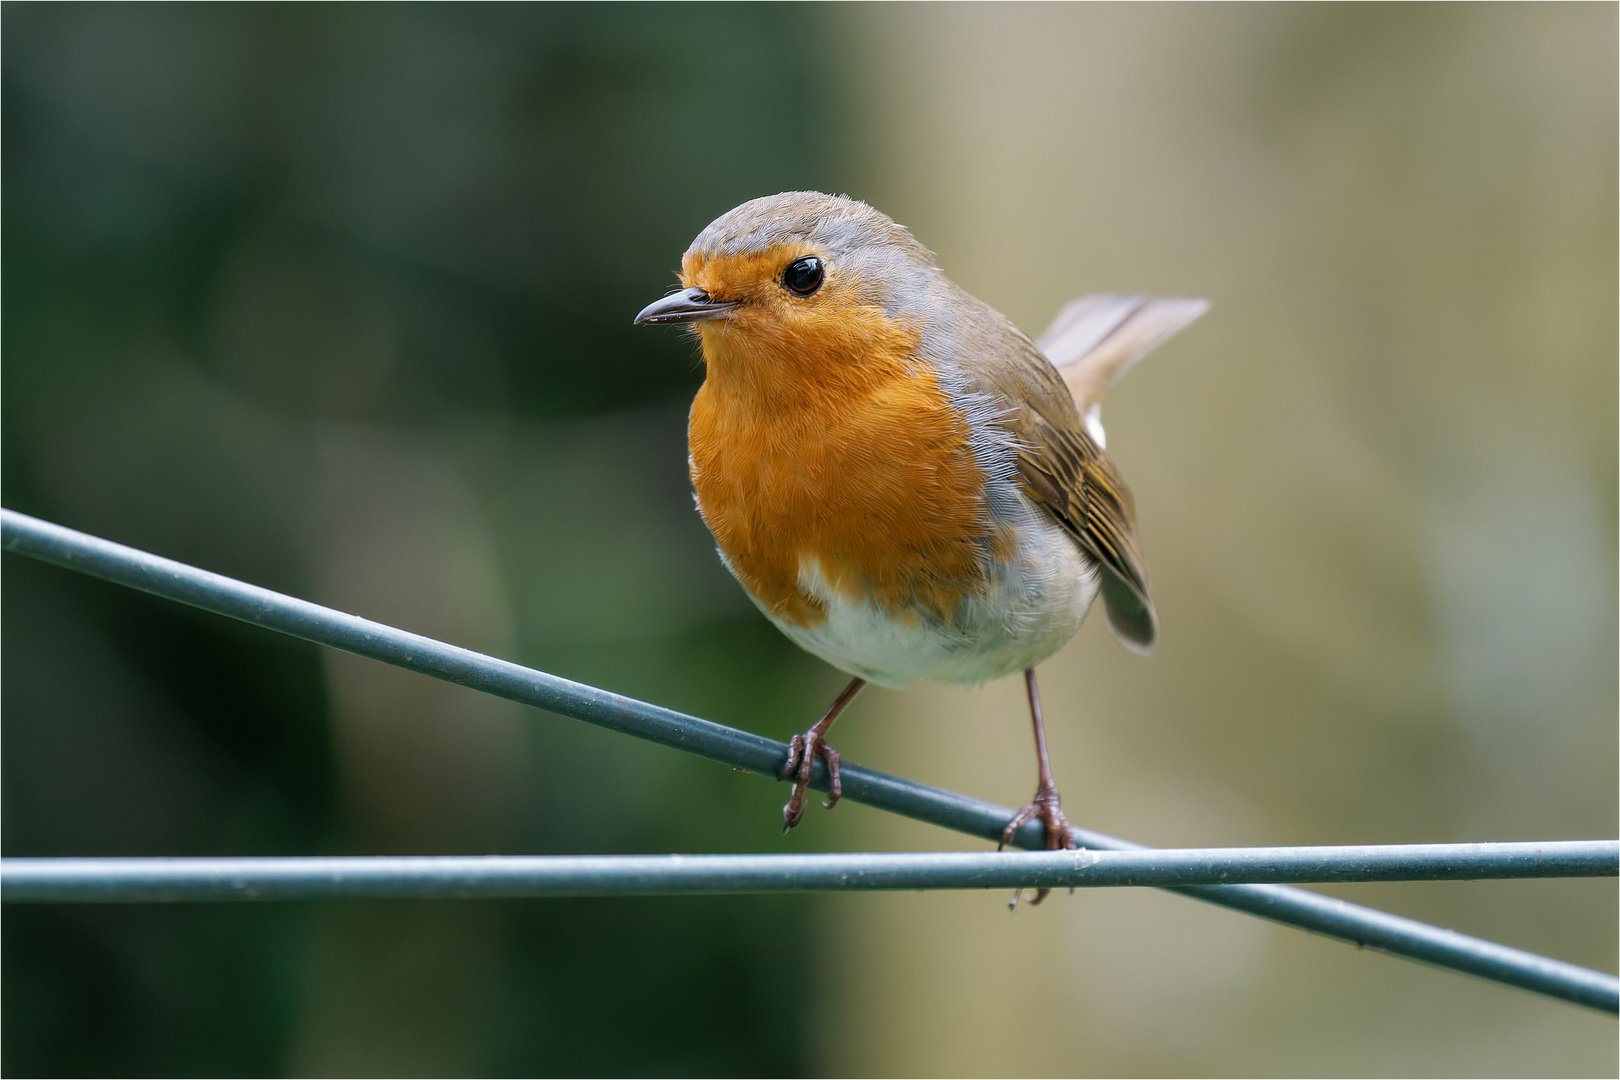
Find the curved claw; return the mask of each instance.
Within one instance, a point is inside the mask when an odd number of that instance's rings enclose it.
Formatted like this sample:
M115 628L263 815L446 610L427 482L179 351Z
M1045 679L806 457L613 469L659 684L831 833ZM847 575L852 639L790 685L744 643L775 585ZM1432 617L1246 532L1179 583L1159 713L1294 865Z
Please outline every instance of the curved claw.
M829 797L823 804L824 808L831 809L836 806L842 795L842 790L840 770L840 756L838 752L823 742L820 749L821 755L826 762L829 775Z
M801 819L806 801L815 758L819 756L826 762L829 775L829 798L823 805L829 809L836 805L842 794L840 770L840 756L814 728L801 735L794 735L790 743L789 760L778 779L786 780L791 776L794 780L794 788L790 799L783 809L783 834L795 827Z
M787 761L782 769L777 775L778 781L785 781L797 771L805 750L805 737L801 734L794 734L789 743L789 753Z
M788 759L778 778L782 780L794 779L794 786L790 801L783 807L784 833L797 825L802 815L816 756L820 756L826 763L828 774L828 799L823 805L830 810L837 804L842 794L840 755L825 743L825 732L866 684L865 678L855 676L817 724L801 735L796 735L790 740Z
M1048 787L1043 784L1038 790L1033 801L1020 809L1004 828L998 850L1011 843L1021 827L1029 821L1037 818L1043 823L1046 850L1076 850L1077 845L1073 838L1071 827L1061 809L1061 798L1055 787ZM1038 905L1050 892L1050 888L1039 888L1030 902L1031 906ZM1015 909L1024 890L1015 890L1008 907Z
M1013 841L1020 829L1036 815L1036 807L1033 802L1022 807L1003 829L997 851L1002 851Z

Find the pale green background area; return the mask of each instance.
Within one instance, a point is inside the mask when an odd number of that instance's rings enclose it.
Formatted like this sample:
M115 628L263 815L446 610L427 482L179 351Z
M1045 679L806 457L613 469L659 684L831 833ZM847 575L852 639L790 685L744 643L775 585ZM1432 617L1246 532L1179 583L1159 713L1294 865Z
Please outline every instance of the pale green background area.
M1361 843L1616 836L1616 22L1614 5L919 5L847 7L6 7L5 504L254 581L780 738L810 723L841 679L778 638L721 569L689 501L680 428L700 371L679 332L626 324L666 287L688 238L741 199L798 186L848 191L908 224L954 279L1034 333L1071 296L1105 289L1210 298L1212 313L1134 370L1106 405L1110 450L1133 488L1165 636L1151 660L1130 657L1094 622L1042 670L1056 773L1077 824L1157 845ZM4 1069L19 1074L1614 1075L1614 1019L1147 891L1064 894L1009 915L1002 894L94 911L7 911ZM977 848L978 842L846 804L778 838L780 787L374 664L277 643L6 558L5 853L780 851ZM1032 792L1035 769L1018 685L869 693L835 729L845 759L1016 806ZM1608 971L1616 968L1616 886L1601 881L1344 886L1334 894Z
M1042 671L1055 765L1071 817L1099 830L1162 846L1604 837L1616 831L1615 439L1616 359L1615 9L1611 6L965 6L848 11L868 198L913 228L957 281L1035 333L1066 298L1099 289L1210 297L1211 314L1129 374L1105 409L1110 451L1133 487L1164 631L1160 650L1144 663L1116 648L1096 619ZM847 896L828 903L822 921L837 964L820 1001L837 1040L818 1043L830 1072L993 1075L1613 1075L1617 1060L1613 1019L1301 935L1160 894L1101 892L1052 897L1043 908L1001 917L995 896ZM1016 805L1035 780L1018 686L1012 680L978 691L876 692L843 721L840 748L851 758ZM1616 960L1615 883L1601 881L1342 887L1337 895L1612 971ZM816 839L852 848L928 846L931 830L867 814L855 825L815 821Z

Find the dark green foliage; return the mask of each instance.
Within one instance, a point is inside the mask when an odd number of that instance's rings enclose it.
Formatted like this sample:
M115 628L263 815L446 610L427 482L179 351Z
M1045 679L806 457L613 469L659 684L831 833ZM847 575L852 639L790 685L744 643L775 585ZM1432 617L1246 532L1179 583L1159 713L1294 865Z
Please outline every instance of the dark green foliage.
M785 111L769 87L812 81L817 39L803 9L742 6L8 6L3 10L4 504L271 587L388 617L387 603L433 593L491 616L422 617L412 627L776 735L804 726L816 707L811 666L770 631L720 570L685 487L682 415L700 371L679 333L631 329L632 314L671 285L681 250L706 221L743 199L787 188L839 186L826 163L826 98ZM291 1071L720 1074L799 1071L803 1046L783 960L809 923L802 900L452 905L367 908L9 909L4 920L4 1070L11 1075L261 1075ZM6 854L255 854L385 850L628 851L757 849L770 840L779 792L760 782L558 720L519 712L520 760L506 780L467 779L505 792L482 819L451 796L425 823L399 825L366 802L374 743L346 742L330 660L299 644L8 557L4 564L4 846ZM380 582L356 593L330 539L393 490L408 526L379 532ZM468 532L495 576L469 587L433 553L390 561L413 525ZM445 502L410 502L444 476Z

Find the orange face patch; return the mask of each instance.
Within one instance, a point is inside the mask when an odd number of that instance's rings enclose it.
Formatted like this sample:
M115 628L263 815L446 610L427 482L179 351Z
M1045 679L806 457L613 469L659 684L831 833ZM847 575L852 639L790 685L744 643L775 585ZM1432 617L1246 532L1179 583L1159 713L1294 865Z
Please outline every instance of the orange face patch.
M835 592L902 614L916 610L946 619L984 581L983 556L993 529L985 502L983 473L970 451L968 421L950 404L931 368L915 359L919 330L859 298L857 284L830 267L826 283L810 297L796 297L776 283L783 266L814 249L807 246L730 259L686 257L681 282L743 305L726 318L697 323L708 375L692 407L689 432L692 479L702 514L740 581L780 619L809 628L825 617L821 603L799 586L801 566L815 566Z

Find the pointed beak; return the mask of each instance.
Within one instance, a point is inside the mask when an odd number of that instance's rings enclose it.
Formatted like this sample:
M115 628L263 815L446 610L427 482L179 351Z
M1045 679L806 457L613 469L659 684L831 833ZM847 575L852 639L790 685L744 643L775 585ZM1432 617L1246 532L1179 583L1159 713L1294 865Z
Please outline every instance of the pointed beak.
M722 317L739 307L736 302L721 302L713 300L703 289L691 288L674 293L650 304L639 313L633 321L633 325L692 322Z

